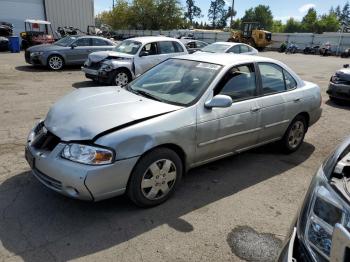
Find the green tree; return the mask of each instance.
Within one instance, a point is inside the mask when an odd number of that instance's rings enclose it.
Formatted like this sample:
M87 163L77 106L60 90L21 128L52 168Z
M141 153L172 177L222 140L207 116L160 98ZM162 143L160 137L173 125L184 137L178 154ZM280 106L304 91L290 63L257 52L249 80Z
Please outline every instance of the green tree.
M284 32L289 33L293 33L300 32L302 31L302 27L301 23L293 18L291 18L287 20L285 27Z
M308 32L315 33L317 29L317 21L318 23L317 13L315 9L314 8L310 8L307 13L303 18L301 24L302 22L302 25L303 31Z
M317 33L330 32L335 32L339 30L340 26L340 22L337 17L336 13L330 13L328 14L322 15L317 23Z
M276 33L280 33L284 32L285 28L285 24L284 26L281 20L275 20L273 21L272 32Z
M190 22L192 25L194 17L195 18L197 18L201 17L201 9L197 6L195 5L195 1L193 0L186 0L186 12L184 14L185 18L187 18Z
M340 19L341 22L347 24L349 24L350 20L350 6L349 2L346 2L346 3L343 8L341 12Z
M212 0L210 4L210 7L208 11L208 17L211 22L212 25L215 29L218 25L221 26L223 22L223 21L227 14L227 10L225 8L225 1L223 0Z
M183 21L183 15L181 5L179 1L177 0L156 0L156 2L155 9L156 13L153 18L153 22L151 28L152 29L157 30L161 29L165 30L170 29L176 29L182 27L182 26L185 21Z
M124 29L128 28L129 23L130 7L127 1L125 0L117 0L115 4L115 6L111 11L107 12L103 12L97 16L97 18L100 22L101 23L107 24L111 26L116 29Z
M242 22L259 22L260 26L265 29L267 30L271 30L273 25L273 16L269 6L265 5L259 5L254 8L251 8L245 11L245 14L242 19Z

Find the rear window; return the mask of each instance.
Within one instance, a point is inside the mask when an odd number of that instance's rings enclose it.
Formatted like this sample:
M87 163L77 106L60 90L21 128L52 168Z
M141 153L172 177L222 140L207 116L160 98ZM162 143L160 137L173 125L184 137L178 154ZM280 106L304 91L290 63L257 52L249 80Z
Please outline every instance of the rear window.
M158 45L160 53L161 54L165 54L174 53L176 52L175 47L172 42L173 41L161 41L163 42L159 42Z

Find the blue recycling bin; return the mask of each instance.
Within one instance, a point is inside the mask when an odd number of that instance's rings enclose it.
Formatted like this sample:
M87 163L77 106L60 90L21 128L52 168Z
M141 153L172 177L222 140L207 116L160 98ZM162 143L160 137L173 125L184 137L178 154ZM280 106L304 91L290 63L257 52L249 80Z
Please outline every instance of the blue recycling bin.
M17 36L10 36L9 39L9 50L13 53L19 53L20 51L20 38Z

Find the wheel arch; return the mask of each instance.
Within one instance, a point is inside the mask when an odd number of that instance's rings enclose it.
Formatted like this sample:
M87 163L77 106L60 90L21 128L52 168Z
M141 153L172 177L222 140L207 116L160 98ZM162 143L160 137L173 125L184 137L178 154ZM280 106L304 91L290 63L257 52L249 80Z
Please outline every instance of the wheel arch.
M308 113L304 111L305 112L302 112L295 116L293 120L297 117L300 116L304 117L306 121L306 126L308 129L310 121L310 117L309 113Z

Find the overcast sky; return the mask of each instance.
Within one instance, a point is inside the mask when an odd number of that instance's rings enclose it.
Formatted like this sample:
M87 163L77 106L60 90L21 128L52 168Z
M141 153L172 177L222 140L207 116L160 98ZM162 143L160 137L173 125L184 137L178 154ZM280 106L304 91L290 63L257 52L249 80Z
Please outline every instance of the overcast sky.
M291 17L293 17L300 20L305 14L310 7L315 7L319 14L328 12L331 6L335 6L339 5L343 6L346 2L345 0L319 0L315 1L295 0L271 0L267 1L249 0L235 0L235 10L237 10L237 17L242 17L246 9L253 7L260 4L269 5L272 11L273 15L275 19L285 21ZM112 4L112 0L95 0L95 12L96 14L102 11L111 9ZM196 20L201 21L208 21L207 14L210 4L210 0L195 0L195 2L202 10L203 18ZM230 0L225 0L227 6L231 5L232 1ZM180 0L183 5L185 5L186 0Z

